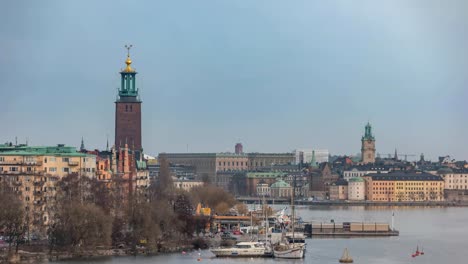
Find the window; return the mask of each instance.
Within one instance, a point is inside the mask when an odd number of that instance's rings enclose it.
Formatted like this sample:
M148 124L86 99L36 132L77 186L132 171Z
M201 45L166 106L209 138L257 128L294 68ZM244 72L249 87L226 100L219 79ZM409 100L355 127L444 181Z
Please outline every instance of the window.
M50 157L49 161L50 160L52 162L56 162L56 158L54 157Z
M62 171L66 173L70 172L69 171L69 168L62 168Z
M69 162L69 158L62 158L62 162Z
M10 171L14 172L17 171L18 171L18 167L10 167Z
M55 167L50 167L49 170L49 172L56 172L57 170L57 168Z

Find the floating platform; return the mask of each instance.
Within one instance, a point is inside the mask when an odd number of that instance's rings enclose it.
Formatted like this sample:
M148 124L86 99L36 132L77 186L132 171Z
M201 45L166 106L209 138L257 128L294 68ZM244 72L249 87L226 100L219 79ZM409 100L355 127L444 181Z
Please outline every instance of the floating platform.
M305 237L378 237L395 236L399 236L399 231L391 229L389 225L385 223L369 222L357 222L329 223L313 222L311 223L304 223L301 228L304 233Z

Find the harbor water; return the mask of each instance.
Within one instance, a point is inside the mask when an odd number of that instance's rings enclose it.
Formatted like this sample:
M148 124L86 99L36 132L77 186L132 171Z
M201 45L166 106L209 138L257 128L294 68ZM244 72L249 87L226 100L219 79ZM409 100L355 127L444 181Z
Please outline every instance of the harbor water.
M344 248L348 248L350 255L354 258L354 263L363 264L374 264L378 263L387 264L419 263L432 264L468 263L468 251L466 247L468 240L468 208L464 207L361 207L357 206L351 207L307 207L297 206L297 213L305 221L315 221L330 222L333 218L335 222L390 222L394 211L394 218L395 228L401 232L399 237L391 237L333 238L317 238L307 239L307 249L305 259L301 260L253 259L245 259L215 258L208 250L191 252L184 254L180 253L148 257L141 256L135 257L116 257L88 260L56 262L62 264L75 264L92 263L99 264L132 263L139 264L162 263L167 264L190 263L203 263L222 264L239 263L318 263L322 264L337 263L343 252ZM411 256L419 245L419 250L423 249L425 254L414 258ZM197 260L200 255L201 261Z

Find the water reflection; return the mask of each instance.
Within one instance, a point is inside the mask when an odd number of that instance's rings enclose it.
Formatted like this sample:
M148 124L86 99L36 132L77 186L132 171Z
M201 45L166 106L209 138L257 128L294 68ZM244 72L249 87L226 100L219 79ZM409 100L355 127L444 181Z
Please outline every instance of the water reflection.
M202 260L197 262L198 252L194 252L184 255L180 253L176 254L147 257L140 256L136 257L127 257L109 258L78 261L58 262L70 264L94 263L98 264L131 263L145 264L154 263L175 264L180 263L221 263L225 264L238 263L318 263L322 264L337 263L345 247L349 248L351 255L354 259L354 263L382 264L393 263L397 264L410 263L426 263L430 264L451 263L465 263L468 258L468 253L465 249L468 235L468 208L422 207L415 208L411 207L341 206L321 207L297 206L297 212L306 221L319 221L328 222L332 219L338 222L347 221L359 221L390 222L392 213L395 212L395 226L400 232L400 237L364 238L336 238L308 239L306 259L293 261L273 259L217 259L208 251L201 251ZM424 247L425 255L414 258L410 257L417 245ZM278 206L279 209L285 206Z

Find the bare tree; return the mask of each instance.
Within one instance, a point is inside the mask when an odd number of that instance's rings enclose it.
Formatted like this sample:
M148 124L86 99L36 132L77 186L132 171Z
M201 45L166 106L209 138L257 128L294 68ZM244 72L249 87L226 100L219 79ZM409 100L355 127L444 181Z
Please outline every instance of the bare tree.
M0 228L3 232L6 239L5 240L9 246L9 251L10 253L13 245L15 247L15 251L17 254L20 244L24 243L25 239L24 235L27 229L25 221L25 213L23 203L7 184L2 184L0 187L0 206Z

